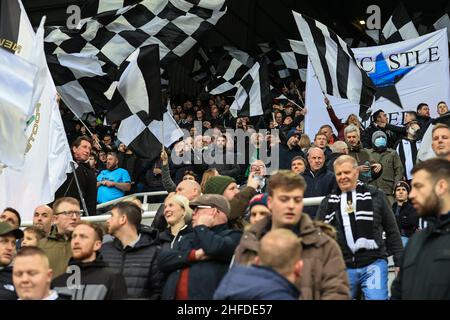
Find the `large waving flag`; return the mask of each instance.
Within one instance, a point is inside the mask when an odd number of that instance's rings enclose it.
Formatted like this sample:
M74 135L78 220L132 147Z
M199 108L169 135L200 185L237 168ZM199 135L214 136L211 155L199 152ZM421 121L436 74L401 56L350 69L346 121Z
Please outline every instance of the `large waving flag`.
M16 43L16 53L28 61L33 61L38 68L37 78L42 88L34 84L34 93L41 91L36 98L37 103L33 106L31 116L27 119L25 157L23 166L14 169L10 167L2 168L0 175L0 208L13 207L19 211L23 220L31 220L36 207L53 201L55 192L61 185L65 181L69 166L69 162L72 158L58 106L56 89L54 85L45 60L45 55L43 51L43 41L42 26L35 35L21 2L17 0L1 1L3 12L15 13L1 16L2 26L8 25L13 32L9 35L19 35L14 38L8 38L0 29L0 38ZM25 55L28 51L33 54Z
M93 111L106 108L108 99L104 95L114 80L114 72L138 48L153 44L158 44L162 71L167 68L170 63L182 56L193 47L205 32L211 29L226 12L225 0L167 0L163 1L145 0L135 1L95 0L89 2L82 16L87 16L80 24L78 30L68 30L64 27L57 27L49 28L46 38L46 50L52 73L57 75L56 86L64 102L78 115L88 111ZM83 103L76 103L80 98Z
M359 114L363 118L367 117L367 111L372 104L374 99L375 87L366 72L359 67L352 51L344 41L325 25L306 16L293 12L296 23L302 38L312 65L323 92L341 98L346 99L361 106Z
M419 37L419 34L410 17L404 5L401 2L394 11L382 30L382 34L385 40L384 43L393 43Z

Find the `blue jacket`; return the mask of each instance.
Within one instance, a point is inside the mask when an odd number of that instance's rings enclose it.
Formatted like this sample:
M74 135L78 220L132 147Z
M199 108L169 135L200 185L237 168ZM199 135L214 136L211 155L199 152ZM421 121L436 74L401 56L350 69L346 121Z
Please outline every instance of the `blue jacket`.
M252 266L244 267L246 266L236 265L226 274L214 295L214 299L219 300L298 300L300 293L295 286L279 273L268 267Z
M221 224L211 228L201 225L194 227L192 232L185 235L179 242L175 242L172 249L167 250L163 250L159 256L158 265L160 270L169 276L163 290L162 298L166 300L172 300L176 298L178 282L183 269L189 268L188 277L188 296L189 300L210 300L223 277L227 273L232 257L241 237L241 232L236 230L230 230L226 224ZM209 258L207 260L195 261L188 259L191 252L201 247Z

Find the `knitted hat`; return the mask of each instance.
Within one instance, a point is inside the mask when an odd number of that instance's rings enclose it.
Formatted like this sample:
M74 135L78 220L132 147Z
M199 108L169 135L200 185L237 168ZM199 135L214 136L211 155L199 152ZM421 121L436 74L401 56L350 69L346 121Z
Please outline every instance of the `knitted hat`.
M267 202L268 194L266 193L262 193L264 194L260 194L256 195L250 200L248 210L250 211L254 205L262 205L266 207L267 207Z
M406 189L409 194L410 190L410 187L408 183L404 181L398 181L395 186L394 190L394 194L396 192L397 188L402 187Z
M372 136L372 144L374 144L375 140L380 137L384 137L386 141L387 139L387 138L386 134L382 131L378 130L379 131L374 132Z
M301 133L298 132L294 130L291 130L287 135L287 140L288 140L295 135L299 137L299 138L301 137Z
M217 194L222 195L227 187L232 183L236 183L235 179L232 178L228 176L215 176L208 179L205 185L205 194Z

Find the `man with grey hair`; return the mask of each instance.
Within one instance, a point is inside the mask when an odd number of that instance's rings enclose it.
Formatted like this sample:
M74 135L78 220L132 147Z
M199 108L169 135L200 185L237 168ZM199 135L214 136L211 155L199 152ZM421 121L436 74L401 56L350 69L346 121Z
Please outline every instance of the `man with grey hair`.
M362 146L360 138L360 132L358 128L354 125L348 125L344 130L345 140L349 147L349 151L348 155L356 159L357 163L359 167L359 180L365 182L369 182L379 177L381 173L382 168L381 164L375 162L371 155L369 151Z
M307 159L308 163L308 167L302 175L305 179L307 186L304 196L305 198L314 197L325 196L329 194L337 187L335 178L333 172L329 171L325 163L325 155L323 150L318 147L311 147L309 150ZM319 206L306 206L304 212L308 213L313 220Z
M403 248L395 217L389 205L385 193L374 187L358 181L358 166L356 161L352 156L342 155L334 162L336 180L339 187L337 191L327 196L321 203L316 218L335 227L337 234L337 239L343 254L351 287L352 298L356 298L360 288L367 300L384 300L388 298L388 272L387 257L393 253L395 266L399 266ZM382 238L384 232L386 239Z
M332 145L330 147L332 153L329 157L329 158L326 165L327 165L328 170L334 172L334 165L333 167L334 162L339 156L344 155L348 155L349 151L349 148L347 144L343 141L337 141Z

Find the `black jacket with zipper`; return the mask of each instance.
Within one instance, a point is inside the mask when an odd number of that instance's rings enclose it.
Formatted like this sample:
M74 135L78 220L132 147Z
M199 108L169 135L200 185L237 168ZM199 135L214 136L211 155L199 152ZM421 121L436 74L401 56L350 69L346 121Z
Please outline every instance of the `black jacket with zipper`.
M160 249L157 230L147 226L141 226L139 231L140 235L139 241L132 247L128 246L124 248L120 240L116 238L112 241L104 244L101 249L101 253L105 262L115 271L122 274L125 279L128 292L128 298L137 299L148 299L155 300L160 298L163 276L157 266L157 259Z
M12 268L11 266L7 266L5 267L0 267L0 300L17 300L17 295L13 284L12 277Z
M65 273L53 280L52 287L59 295L68 297L72 300L118 300L127 298L127 289L123 276L110 268L103 260L101 254L97 254L96 261L85 263L71 259L69 263L70 273ZM80 271L79 283L75 283L78 270Z

